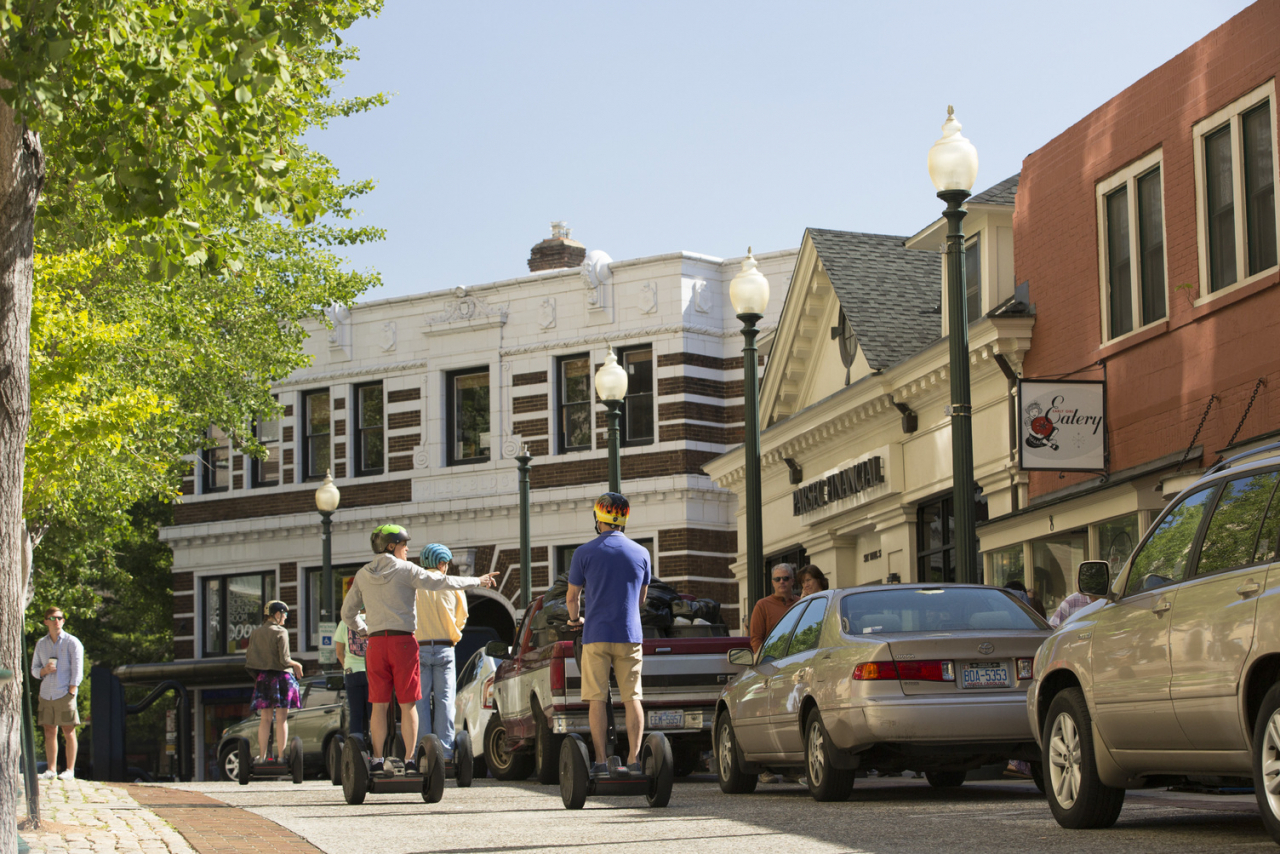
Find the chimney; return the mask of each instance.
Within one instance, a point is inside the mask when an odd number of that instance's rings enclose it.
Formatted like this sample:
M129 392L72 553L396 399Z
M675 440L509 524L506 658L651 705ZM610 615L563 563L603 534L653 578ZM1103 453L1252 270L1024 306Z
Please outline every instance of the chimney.
M552 237L542 241L533 247L528 262L530 272L572 268L580 266L586 255L585 245L570 239L571 230L564 221L552 221Z

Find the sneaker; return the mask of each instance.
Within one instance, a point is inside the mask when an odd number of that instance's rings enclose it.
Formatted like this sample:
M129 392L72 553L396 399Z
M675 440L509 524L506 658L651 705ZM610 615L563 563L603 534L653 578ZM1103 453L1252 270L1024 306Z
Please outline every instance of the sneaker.
M416 761L412 760L406 760L404 764L404 770L406 774L415 774L418 770Z
M66 781L75 781L74 769L68 768L58 775L58 779Z
M45 772L43 772L38 775L39 779L47 780L51 780L56 779L58 775L56 771L48 768Z
M609 768L605 763L593 763L590 770L590 777L593 779L598 779L610 777Z
M643 776L644 772L641 763L637 761L638 762L626 764L625 769L631 776Z
M384 775L384 760L380 758L371 759L370 770L370 775Z
M769 784L777 783L780 779L775 775L768 772L762 772L759 776L759 782Z

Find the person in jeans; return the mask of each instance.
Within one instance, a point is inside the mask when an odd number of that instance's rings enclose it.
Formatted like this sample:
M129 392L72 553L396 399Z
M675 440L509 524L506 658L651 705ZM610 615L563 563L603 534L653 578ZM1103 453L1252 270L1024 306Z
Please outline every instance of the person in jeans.
M360 636L353 632L349 633L345 622L339 622L334 634L334 643L336 655L344 673L344 684L349 713L348 720L348 733L368 740L367 730L369 717L368 684L365 657L369 638Z
M465 594L452 590L418 590L416 603L417 625L415 636L419 645L422 697L417 704L419 720L418 739L433 731L440 739L447 759L453 759L454 750L455 710L454 706L455 670L454 647L461 638L468 616ZM423 567L447 575L452 557L451 551L443 545L433 542L420 551L420 560ZM431 712L431 694L435 703L434 716Z
M409 535L402 526L382 524L371 533L371 547L377 557L357 572L342 605L341 616L349 631L369 638L366 660L370 701L373 706L371 722L371 774L387 776L383 757L388 727L388 710L394 693L401 712L401 731L407 750L412 752L419 726L416 704L421 697L419 649L414 633L416 626L416 590L460 589L477 586L496 587L496 572L473 578L457 578L426 570L407 560ZM405 763L405 771L417 772L416 762L411 759Z
M65 619L62 609L50 606L45 612L44 619L48 634L37 641L33 655L31 670L32 677L40 680L38 719L44 730L47 768L40 776L45 779L73 780L78 746L76 728L80 723L77 706L78 687L83 677L83 646L77 638L64 631ZM66 768L60 775L56 770L59 750L56 736L60 728L66 743Z

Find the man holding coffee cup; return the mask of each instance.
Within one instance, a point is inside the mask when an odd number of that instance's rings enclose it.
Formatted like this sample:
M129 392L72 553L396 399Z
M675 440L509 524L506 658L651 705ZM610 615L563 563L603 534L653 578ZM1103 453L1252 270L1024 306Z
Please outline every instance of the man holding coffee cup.
M61 608L51 607L45 611L44 621L49 633L37 641L31 667L32 677L40 679L38 718L44 732L47 762L47 770L39 776L44 779L74 780L74 770L77 753L76 727L80 724L76 698L78 687L83 677L83 646L79 640L63 630L65 618ZM57 730L61 728L67 746L66 769L60 776L56 771L58 756Z

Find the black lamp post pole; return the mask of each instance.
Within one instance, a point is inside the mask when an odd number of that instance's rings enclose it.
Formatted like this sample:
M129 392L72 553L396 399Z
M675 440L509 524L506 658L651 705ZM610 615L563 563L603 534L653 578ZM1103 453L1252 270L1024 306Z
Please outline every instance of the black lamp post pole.
M526 446L522 446L520 453L516 458L518 466L519 501L520 551L520 584L522 608L527 609L531 602L531 555L530 532L530 482L529 478L531 457Z
M602 401L607 409L608 429L608 473L609 491L621 494L620 434L620 418L622 401L614 400Z
M331 523L332 511L319 511L322 518L322 575L320 597L320 623L334 623L334 602L333 577L331 555Z
M966 213L962 206L971 193L964 190L946 190L937 194L947 205L944 215L948 224L946 252L947 260L951 402L950 413L953 449L953 498L956 582L982 584L982 573L978 564L974 475L972 411L970 396L969 346L965 270L965 250L962 223Z
M749 616L755 605L765 594L763 559L761 469L760 462L760 435L758 389L757 325L763 315L747 313L736 315L743 325L744 393L745 403L744 456L746 485L745 506L747 577L747 614L743 617Z

